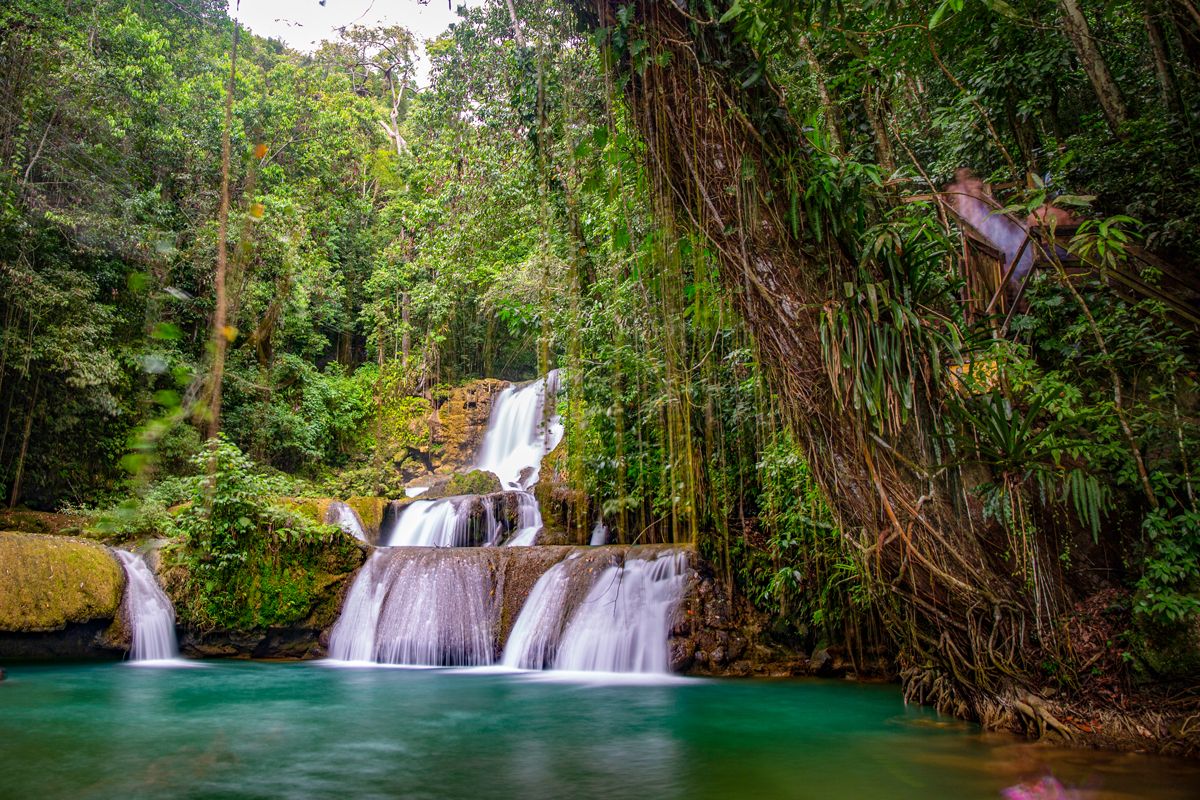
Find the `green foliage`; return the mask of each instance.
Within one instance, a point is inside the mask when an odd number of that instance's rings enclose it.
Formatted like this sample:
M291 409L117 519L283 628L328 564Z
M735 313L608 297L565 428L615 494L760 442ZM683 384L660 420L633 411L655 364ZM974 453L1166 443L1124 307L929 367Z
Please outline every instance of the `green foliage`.
M788 433L778 433L763 449L758 467L760 484L758 524L766 535L766 551L769 555L773 571L756 582L752 574L750 597L762 608L818 630L826 642L838 628L848 599L847 585L853 583L856 569L844 549L844 542L828 503L797 446Z
M169 564L182 567L186 575L186 620L203 628L216 627L237 630L288 625L303 621L311 612L331 574L350 572L362 558L355 541L336 526L317 523L270 500L283 487L280 482L258 472L253 462L225 438L210 441L193 462L200 474L182 481L191 504L170 518L169 532L175 540L166 550Z

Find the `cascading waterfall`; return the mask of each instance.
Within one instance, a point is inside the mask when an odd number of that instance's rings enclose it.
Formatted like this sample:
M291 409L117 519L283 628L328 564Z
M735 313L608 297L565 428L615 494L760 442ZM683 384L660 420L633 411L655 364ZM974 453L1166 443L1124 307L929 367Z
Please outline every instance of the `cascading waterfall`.
M359 573L347 597L343 610L331 633L329 651L331 658L344 661L436 666L477 666L493 663L496 618L495 589L489 563L479 556L483 551L466 549L452 552L387 549L376 551Z
M342 528L345 532L364 542L368 541L364 527L357 513L348 504L335 500L327 509L325 521L330 524L335 524Z
M602 519L598 519L592 530L589 544L592 546L602 546L607 544L608 534L608 529Z
M496 473L505 489L525 490L538 481L542 458L561 441L564 429L560 418L556 415L545 418L545 401L548 394L552 398L558 391L558 370L553 370L544 378L519 387L511 386L502 391L495 401L490 420L475 468Z
M503 654L502 663L514 668L615 672L667 673L670 665L668 645L672 618L682 599L687 580L688 558L684 551L670 551L654 557L629 557L623 565L606 567L592 582L584 599L571 608L578 581L592 578L592 570L577 568L570 558L552 567L536 583L513 628Z
M496 514L495 501L492 496L483 496L480 501L482 509L481 518L485 527L484 534L484 544L488 546L494 546L498 544L502 528L500 521Z
M565 628L554 663L555 669L591 671L663 673L669 672L668 641L672 616L680 602L686 582L687 556L676 550L653 559L628 559L623 566L609 567L597 578Z
M116 553L123 566L128 581L122 603L125 618L131 627L132 643L130 658L134 661L157 661L173 659L179 656L175 627L175 611L172 604L158 584L153 573L138 554L117 549Z
M557 391L557 371L536 382L506 389L496 400L476 467L496 473L509 496L475 495L393 504L380 534L380 544L354 580L330 637L329 656L342 661L435 666L478 666L493 663L504 598L503 565L517 555L471 545L535 546L543 526L539 505L530 488L538 481L541 458L562 439L562 424L556 417L545 419L545 400ZM550 567L538 578L515 622L503 654L503 663L513 668L665 673L669 670L668 641L672 619L686 586L687 552L639 550L623 558L604 548L582 557L578 550ZM598 520L591 543L605 544L609 532ZM515 506L515 524L507 521L512 502ZM546 563L543 550L532 563Z

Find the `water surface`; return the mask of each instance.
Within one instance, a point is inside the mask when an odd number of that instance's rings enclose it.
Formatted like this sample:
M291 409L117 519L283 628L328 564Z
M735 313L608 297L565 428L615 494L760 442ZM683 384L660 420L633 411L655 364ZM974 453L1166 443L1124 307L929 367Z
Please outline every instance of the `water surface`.
M1055 750L996 735L903 704L896 687L812 680L728 681L684 679L603 683L536 673L507 674L496 670L337 668L317 663L208 662L195 669L140 668L125 664L8 666L9 680L0 684L0 798L186 797L549 798L998 798L1003 788L1050 773L1066 784L1087 785L1086 798L1200 798L1200 764L1139 756Z

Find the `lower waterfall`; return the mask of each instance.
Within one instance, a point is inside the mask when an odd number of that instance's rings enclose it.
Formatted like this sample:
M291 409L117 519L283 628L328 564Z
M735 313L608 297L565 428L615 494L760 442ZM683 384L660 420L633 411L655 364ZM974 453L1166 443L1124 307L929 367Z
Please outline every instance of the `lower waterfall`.
M339 661L434 666L482 666L494 663L505 637L502 619L514 620L499 662L513 669L659 673L670 672L669 640L674 619L687 590L691 567L689 550L641 547L569 548L563 547L497 548L396 548L376 548L353 582L330 636L329 657Z
M494 658L496 617L495 588L489 561L476 556L479 550L444 551L402 548L375 551L356 578L330 636L329 654L335 660L433 666L475 666L491 664Z
M126 575L127 585L122 604L124 615L131 629L132 645L129 658L134 661L152 661L173 659L179 656L175 627L175 611L171 602L159 586L153 573L139 554L117 549L116 553L123 566Z
M682 551L671 551L653 559L634 558L626 560L623 566L610 567L600 574L566 626L554 662L555 669L584 671L667 673L670 665L668 642L673 615L681 600L686 583L688 559Z
M552 668L566 616L566 604L573 582L570 567L577 554L572 554L568 559L556 564L541 576L532 589L511 631L501 659L503 665L510 668L539 670Z

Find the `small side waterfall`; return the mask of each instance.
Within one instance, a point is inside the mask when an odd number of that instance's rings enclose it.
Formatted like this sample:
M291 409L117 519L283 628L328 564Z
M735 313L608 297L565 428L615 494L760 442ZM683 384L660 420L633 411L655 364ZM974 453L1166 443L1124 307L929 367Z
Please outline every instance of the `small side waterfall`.
M558 389L558 370L553 370L544 378L519 387L511 386L502 391L495 401L488 427L475 468L496 473L505 489L525 490L538 481L542 458L561 441L564 429L558 415L545 416L545 401L547 396L554 397Z
M437 666L477 666L493 663L497 611L493 573L485 551L466 549L452 552L392 549L376 551L359 573L347 597L343 610L331 633L329 651L331 658L348 661Z
M365 529L357 513L346 503L339 501L333 501L326 512L325 522L329 524L335 524L342 528L345 532L364 542L368 541Z
M592 546L602 546L607 544L608 536L608 529L602 519L598 519L592 530L589 544Z
M682 599L687 580L688 556L684 551L667 551L656 556L627 558L623 565L608 566L592 581L593 571L582 561L564 560L547 571L535 585L512 630L502 658L504 665L518 668L581 671L669 673L670 664L668 645L672 619ZM583 601L572 600L585 580L592 582Z
M132 643L130 658L134 661L155 661L173 659L179 656L175 627L175 609L158 584L154 575L141 557L129 551L115 550L123 566L128 581L122 604L125 617L131 627Z
M527 491L518 492L517 502L518 506L517 527L513 534L506 543L506 546L531 546L537 544L537 539L543 527L543 521L538 503L532 493Z

